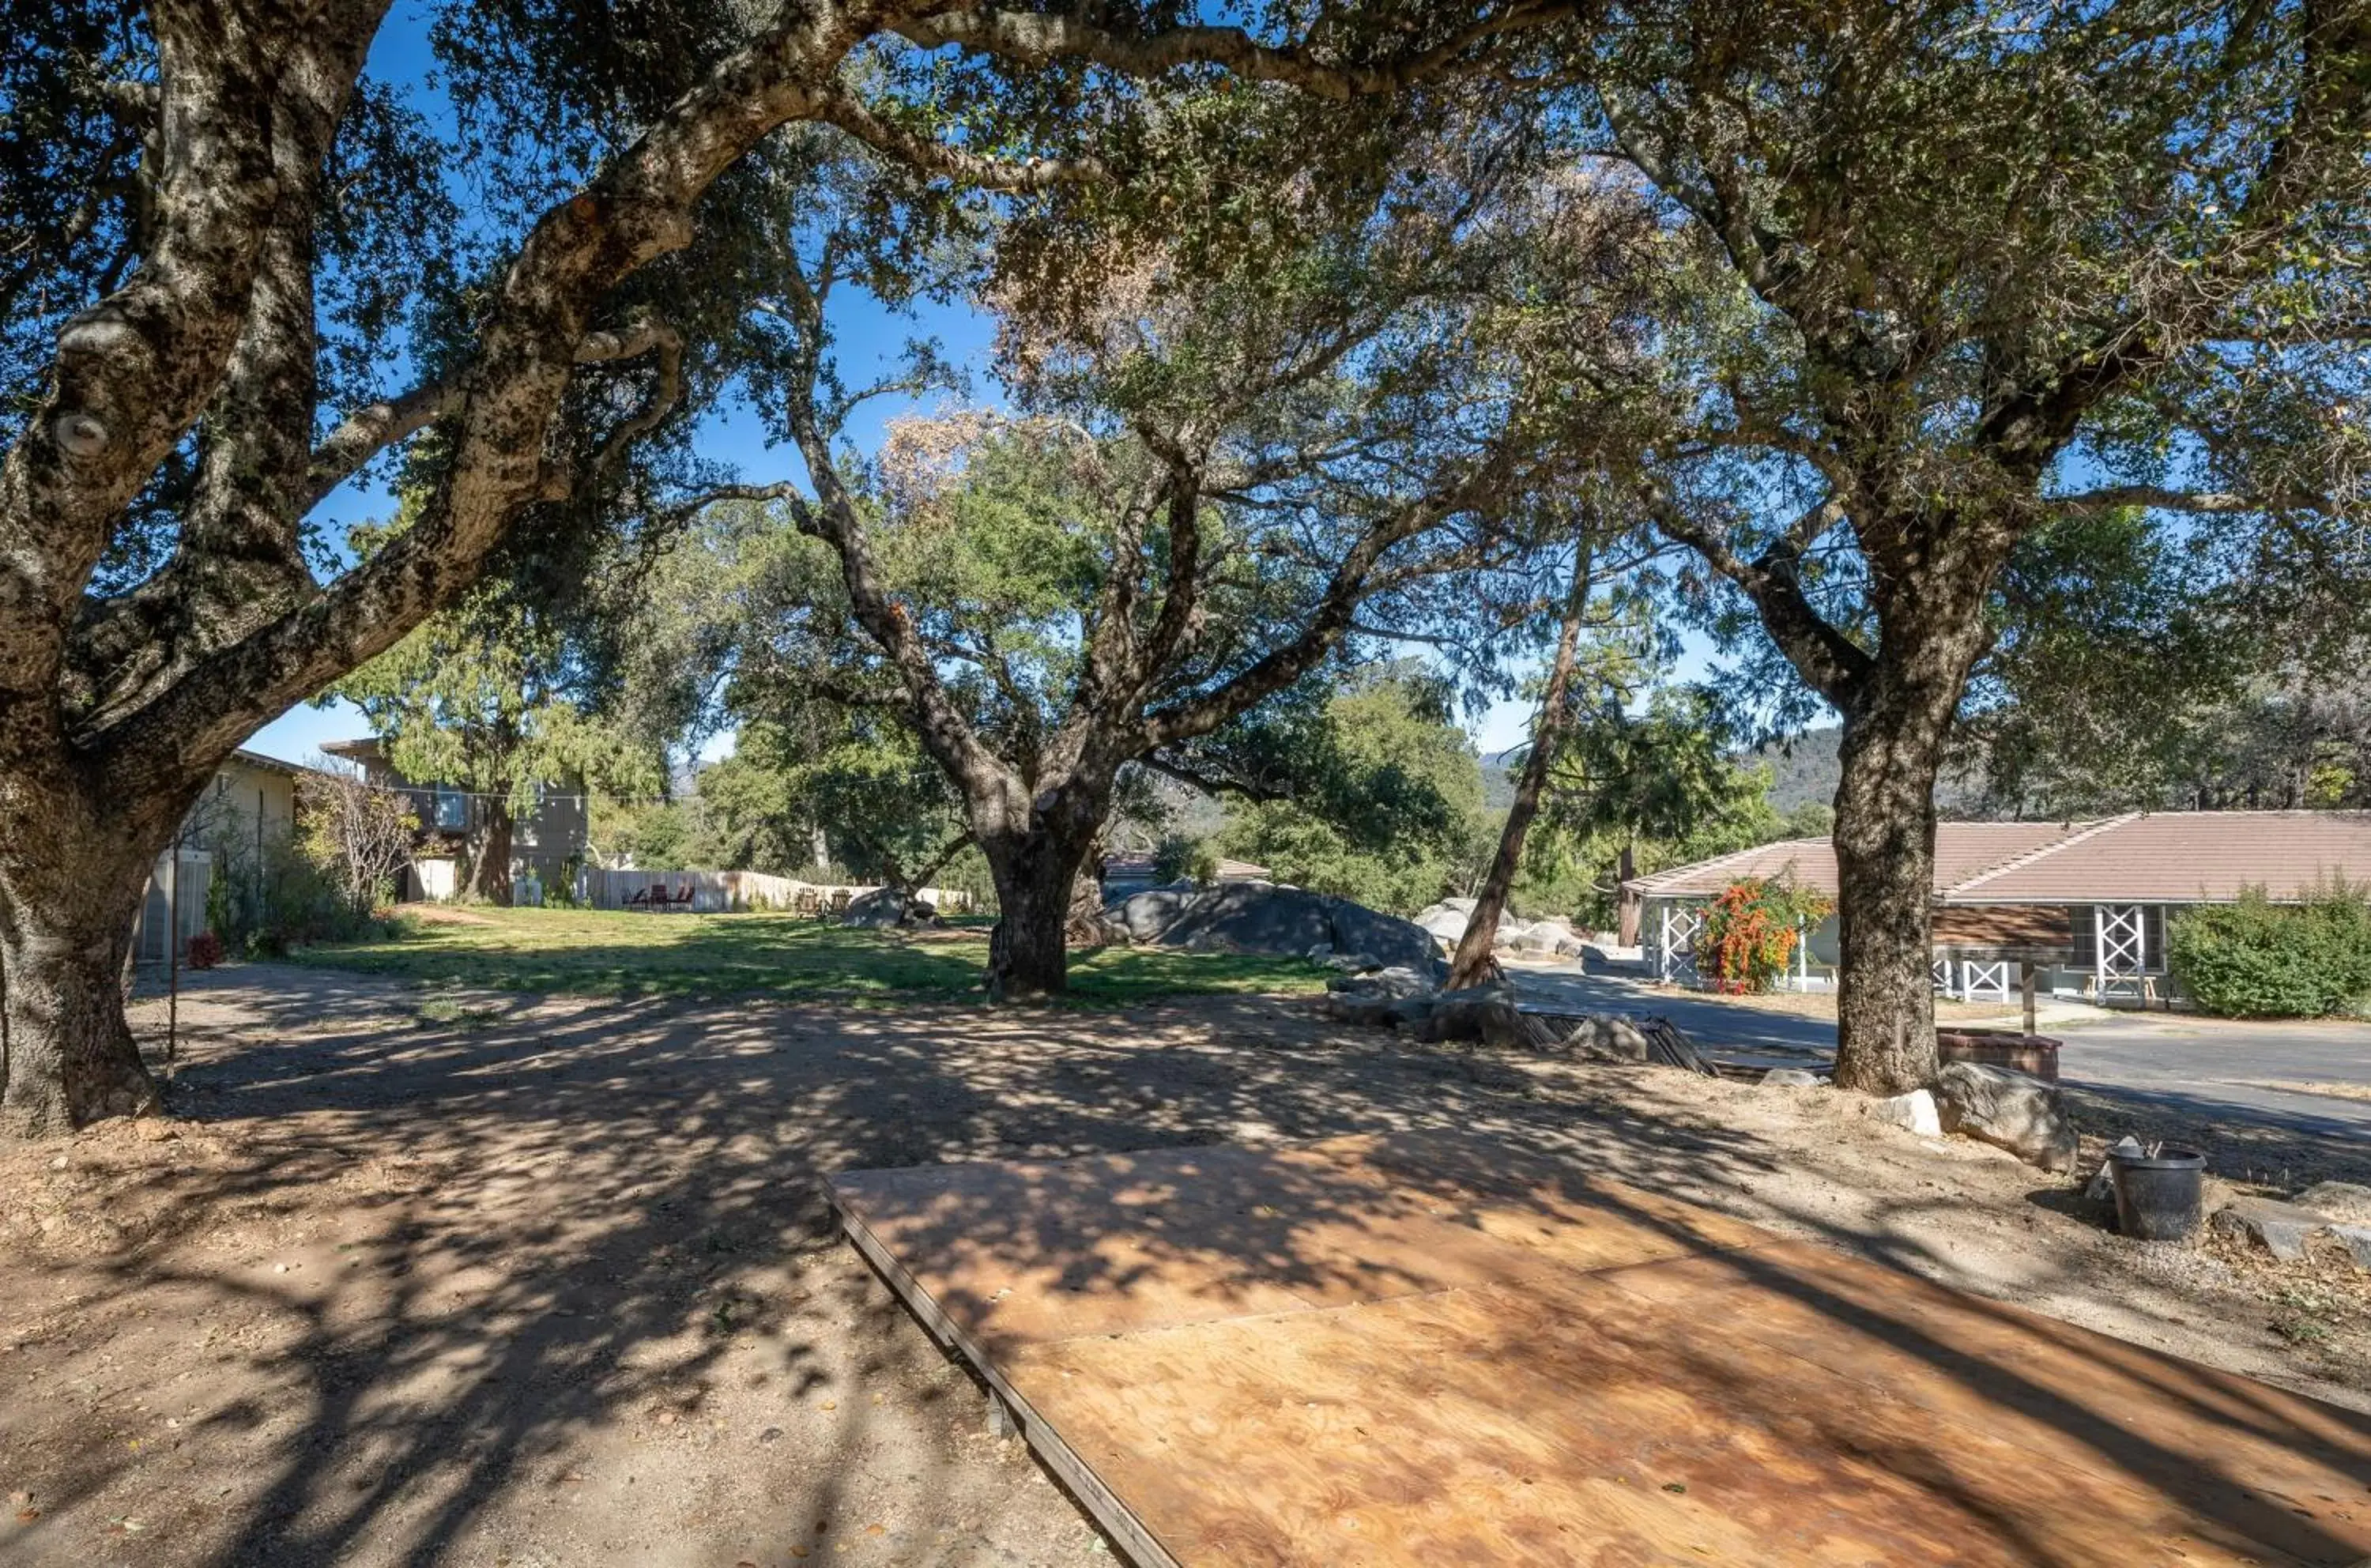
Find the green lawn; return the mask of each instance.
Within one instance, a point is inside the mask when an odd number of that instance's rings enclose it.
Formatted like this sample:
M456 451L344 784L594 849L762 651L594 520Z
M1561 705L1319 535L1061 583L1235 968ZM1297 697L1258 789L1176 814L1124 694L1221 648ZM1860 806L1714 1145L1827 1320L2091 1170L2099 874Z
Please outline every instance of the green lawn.
M984 924L916 935L846 928L808 917L764 913L706 915L525 908L470 909L459 920L403 917L401 934L382 940L307 948L294 956L296 963L405 978L421 984L612 997L760 995L782 997L977 997L989 941ZM1124 1003L1161 995L1320 990L1326 973L1298 959L1113 948L1073 955L1070 971L1074 995L1084 1002Z

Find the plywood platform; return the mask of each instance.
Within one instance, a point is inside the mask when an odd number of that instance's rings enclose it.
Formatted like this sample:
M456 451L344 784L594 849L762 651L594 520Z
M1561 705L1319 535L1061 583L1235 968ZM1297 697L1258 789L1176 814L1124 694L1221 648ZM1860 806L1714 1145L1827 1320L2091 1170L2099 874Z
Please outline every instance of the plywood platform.
M846 1174L833 1184L850 1238L925 1323L974 1364L1008 1402L1028 1440L1140 1564L2355 1564L2371 1556L2371 1419L2122 1343L1477 1140L1345 1139L1291 1149L1194 1148L1046 1163L980 1163Z

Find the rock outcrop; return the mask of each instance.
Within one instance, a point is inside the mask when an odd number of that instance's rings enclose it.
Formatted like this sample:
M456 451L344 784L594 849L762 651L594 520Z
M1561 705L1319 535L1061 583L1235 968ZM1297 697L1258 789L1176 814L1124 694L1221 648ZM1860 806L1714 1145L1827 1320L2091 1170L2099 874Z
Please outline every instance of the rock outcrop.
M1942 1128L2003 1147L2043 1170L2071 1172L2077 1158L2078 1139L2060 1086L2010 1069L1959 1061L1943 1066L1933 1088Z
M1233 882L1207 887L1185 882L1142 891L1118 903L1109 913L1136 942L1200 951L1301 956L1320 946L1386 967L1404 966L1428 971L1440 962L1433 936L1413 922L1382 914L1346 899L1266 882Z

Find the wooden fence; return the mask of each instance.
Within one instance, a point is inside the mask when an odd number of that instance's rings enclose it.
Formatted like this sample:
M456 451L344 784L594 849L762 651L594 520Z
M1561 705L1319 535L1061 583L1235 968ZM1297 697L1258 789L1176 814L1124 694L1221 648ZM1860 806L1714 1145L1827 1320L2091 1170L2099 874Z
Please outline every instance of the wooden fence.
M711 871L586 868L582 874L580 895L595 908L618 909L644 906L653 887L665 891L670 909L688 907L676 900L688 887L692 894L689 910L709 913L762 910L795 911L844 907L848 900L878 890L875 886L813 883L775 874L751 871ZM969 910L970 894L957 890L923 887L918 893L944 914Z

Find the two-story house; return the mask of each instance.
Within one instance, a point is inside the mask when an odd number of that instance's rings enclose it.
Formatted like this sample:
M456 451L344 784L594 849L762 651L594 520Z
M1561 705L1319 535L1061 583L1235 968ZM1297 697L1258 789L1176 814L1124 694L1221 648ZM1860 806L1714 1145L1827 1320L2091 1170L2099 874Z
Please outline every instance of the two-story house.
M457 896L466 848L480 836L496 804L481 794L436 782L410 779L393 765L379 736L325 742L323 752L358 766L367 782L407 794L421 825L421 841L407 879L406 898L443 900ZM588 817L583 791L538 782L531 788L532 804L512 813L510 870L521 901L539 901L541 888L571 888L586 855Z

